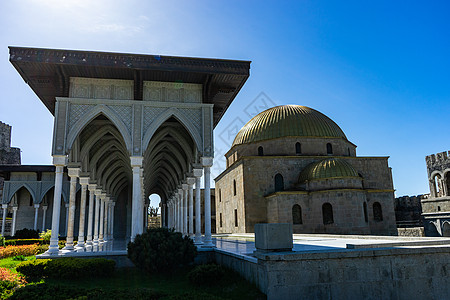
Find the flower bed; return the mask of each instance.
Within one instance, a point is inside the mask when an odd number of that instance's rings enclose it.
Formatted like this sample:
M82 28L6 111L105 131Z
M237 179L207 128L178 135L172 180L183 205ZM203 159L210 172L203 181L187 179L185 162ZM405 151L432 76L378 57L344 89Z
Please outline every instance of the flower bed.
M25 256L36 255L38 251L40 245L34 244L30 245L16 246L8 246L1 248L0 249L0 259L5 258L21 255Z

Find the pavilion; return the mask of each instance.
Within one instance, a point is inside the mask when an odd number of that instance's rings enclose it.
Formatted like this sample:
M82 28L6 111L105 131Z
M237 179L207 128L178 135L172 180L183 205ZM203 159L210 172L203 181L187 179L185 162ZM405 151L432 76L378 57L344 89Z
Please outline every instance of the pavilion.
M144 231L145 211L149 195L156 193L161 196L162 224L195 237L195 243L207 247L211 247L210 171L214 155L213 130L246 81L249 76L250 62L246 61L80 51L10 47L10 61L25 81L54 116L54 127L52 153L54 169L54 188L51 211L52 219L51 224L52 234L48 255L58 254L58 234L60 229L61 209L64 182L69 180L68 189L67 241L65 249L69 251L81 251L95 249L103 242L115 239L133 238ZM200 188L202 174L204 179L205 216L205 230L203 239L201 235ZM78 232L78 242L76 250L73 241ZM38 197L34 200L37 205L42 199ZM194 212L194 184L196 196ZM80 196L76 202L78 188ZM65 169L69 179L65 179Z

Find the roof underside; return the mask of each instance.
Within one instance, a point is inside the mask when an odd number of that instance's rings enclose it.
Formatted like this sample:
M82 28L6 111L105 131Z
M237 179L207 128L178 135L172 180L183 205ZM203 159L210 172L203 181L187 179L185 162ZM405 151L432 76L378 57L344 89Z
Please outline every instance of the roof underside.
M192 83L203 84L203 103L214 103L214 127L218 123L223 115L242 87L249 76L250 61L196 58L130 54L84 51L44 49L36 48L10 47L10 61L25 81L32 89L53 115L54 113L56 97L68 97L70 77L77 77L134 80L134 100L142 100L143 90L143 81L158 81Z

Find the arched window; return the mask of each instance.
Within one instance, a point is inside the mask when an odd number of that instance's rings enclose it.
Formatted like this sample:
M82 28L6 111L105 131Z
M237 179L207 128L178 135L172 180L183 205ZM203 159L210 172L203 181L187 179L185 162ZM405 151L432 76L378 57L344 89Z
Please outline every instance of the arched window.
M438 174L436 174L433 179L433 181L435 192L435 197L439 197L443 196L442 190L441 187L441 176Z
M373 212L374 220L377 221L382 221L383 219L382 212L382 208L380 203L379 202L375 202L373 205Z
M237 193L236 184L236 180L233 180L233 194L235 197Z
M302 213L300 205L296 204L292 207L292 215L293 223L294 225L298 224L302 224Z
M350 151L349 147L348 149L347 147L348 152L347 150L348 154L348 156L351 156Z
M334 222L332 205L330 203L326 203L322 205L323 223L324 225L333 224Z
M258 148L258 156L263 156L264 154L263 148L264 147L260 146Z
M329 155L333 154L333 151L331 143L327 143L326 147L327 149L327 154Z
M283 176L280 174L276 174L274 180L275 178L275 192L282 191L284 190L284 183Z
M295 147L296 155L300 155L301 153L301 145L298 141L295 145Z
M447 172L444 176L445 180L444 181L445 186L446 184L447 190L446 188L447 192L447 195L444 196L450 196L450 172Z
M367 205L367 203L365 202L363 203L364 219L367 224L368 220Z
M219 196L219 201L220 203L222 199L221 194L221 189L219 189L219 193L218 198Z

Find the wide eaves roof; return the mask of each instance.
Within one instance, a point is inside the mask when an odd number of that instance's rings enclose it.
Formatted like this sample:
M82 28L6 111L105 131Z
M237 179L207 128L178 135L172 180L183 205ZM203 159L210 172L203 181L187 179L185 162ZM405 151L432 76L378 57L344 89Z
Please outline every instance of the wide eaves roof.
M143 88L143 81L158 81L192 83L203 84L203 103L214 103L214 127L219 121L244 84L249 76L250 61L167 56L84 51L15 47L9 47L10 53L10 61L22 77L53 115L55 108L55 97L68 97L70 77L79 77L134 80L134 100L142 100Z

